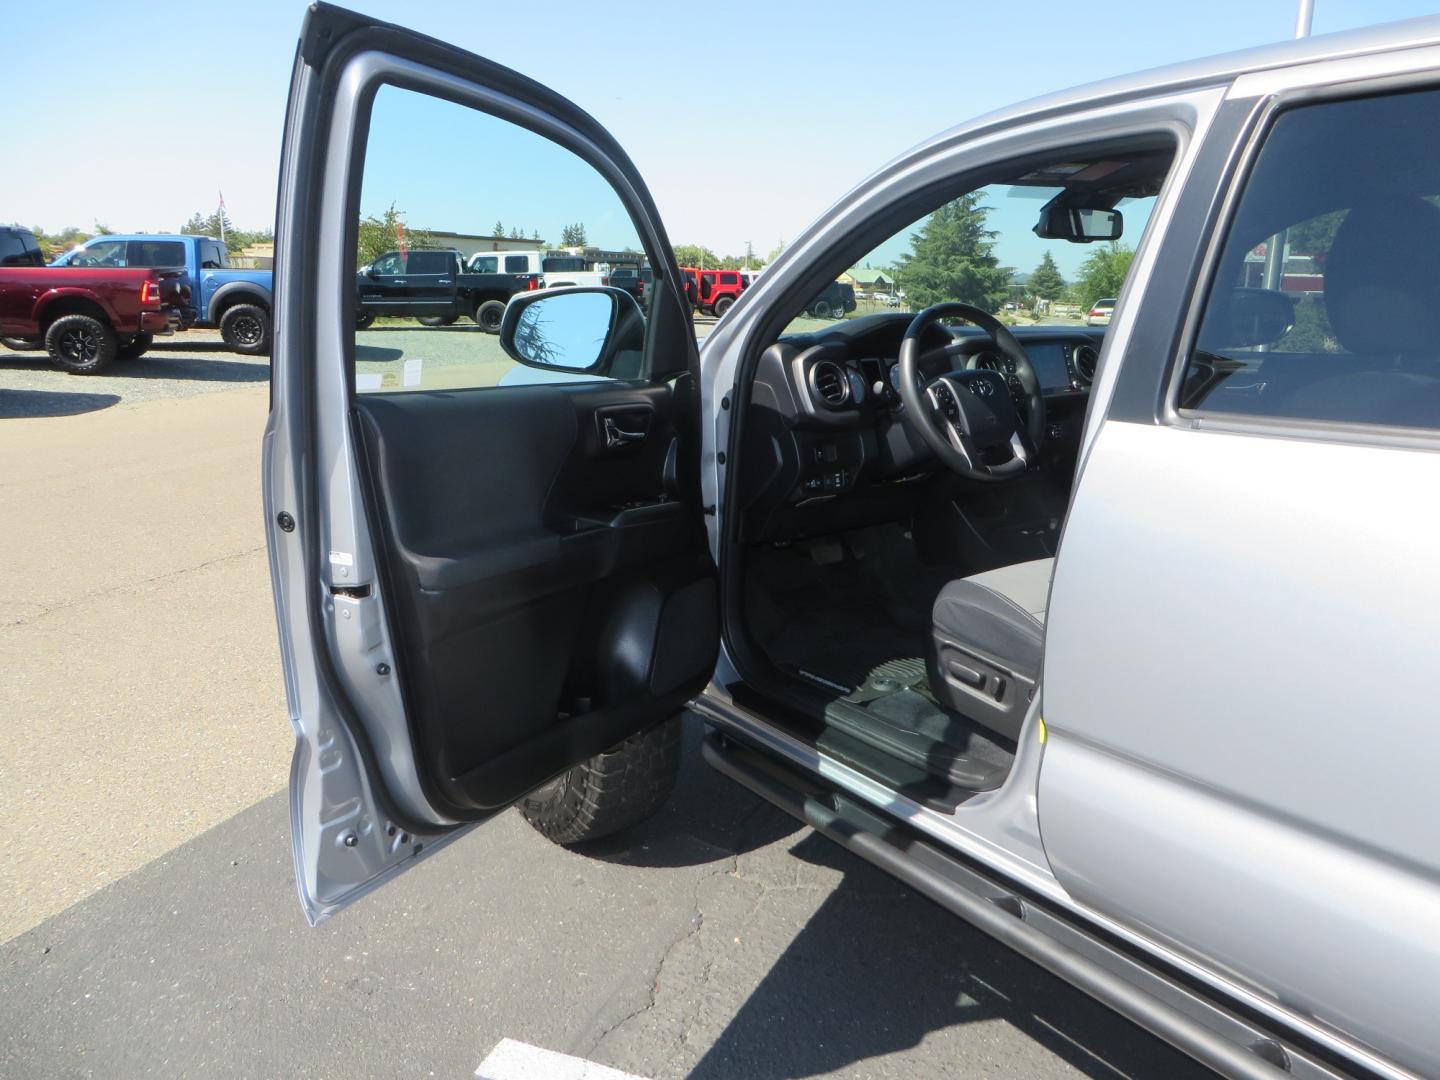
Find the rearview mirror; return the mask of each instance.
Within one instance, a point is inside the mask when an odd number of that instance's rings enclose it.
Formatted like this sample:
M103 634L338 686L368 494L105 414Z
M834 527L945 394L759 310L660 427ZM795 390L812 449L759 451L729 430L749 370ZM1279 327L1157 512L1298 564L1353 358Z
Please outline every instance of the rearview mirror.
M500 343L505 352L520 363L542 369L561 369L576 372L604 372L621 352L632 352L638 356L644 345L644 319L631 294L618 288L581 286L518 294L509 301L500 329Z
M1286 336L1295 325L1295 305L1291 296L1280 291L1257 288L1236 288L1229 291L1229 296L1215 295L1209 303L1199 342L1200 348L1208 352L1214 352L1227 348L1242 348L1274 344Z
M1089 243L1099 241L1114 241L1121 238L1123 231L1123 216L1119 210L1070 206L1051 201L1042 209L1039 221L1033 230L1036 235L1044 239L1059 239L1074 243Z

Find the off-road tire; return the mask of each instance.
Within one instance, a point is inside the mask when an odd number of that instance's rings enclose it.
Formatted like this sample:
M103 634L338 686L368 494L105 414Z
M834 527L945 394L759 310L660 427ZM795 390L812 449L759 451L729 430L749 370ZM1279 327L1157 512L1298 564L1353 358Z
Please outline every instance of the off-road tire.
M237 304L225 310L221 317L219 326L223 341L232 351L245 355L266 355L270 352L271 322L269 310L255 304Z
M605 837L642 821L657 812L674 790L680 762L683 720L677 716L578 765L519 802L522 815L540 833L559 845L572 846Z
M714 313L717 318L723 316L734 304L734 298L730 297L722 297L715 302L713 306Z
M153 345L154 337L153 333L139 333L127 343L119 346L116 353L116 359L124 361L137 359L142 355Z
M43 339L34 339L15 337L0 337L0 344L11 351L35 351L45 349Z
M480 328L488 333L499 333L500 328L506 308L505 302L495 299L484 301L477 306L473 315L473 319Z
M118 345L113 329L106 323L89 315L74 314L58 317L48 328L45 339L46 350L54 364L61 369L73 374L94 374L107 368L115 358Z
M811 309L811 316L819 318L829 318L832 314L832 307L829 301L825 300L820 300L815 302Z
M357 312L356 325L357 330L364 330L371 326L374 322L376 317L372 312L364 311Z
M452 325L456 320L458 316L452 315L446 316L425 316L417 317L417 321L423 325L433 327L439 327Z

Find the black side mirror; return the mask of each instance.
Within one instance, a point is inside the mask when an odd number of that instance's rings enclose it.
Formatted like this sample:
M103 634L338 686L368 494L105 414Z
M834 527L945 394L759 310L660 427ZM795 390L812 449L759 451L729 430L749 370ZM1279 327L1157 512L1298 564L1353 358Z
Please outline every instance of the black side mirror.
M1123 233L1123 215L1115 209L1069 206L1052 199L1041 211L1040 218L1033 231L1042 239L1059 239L1074 243L1087 243L1119 240Z
M509 301L500 328L500 345L509 356L527 366L543 369L604 374L621 353L639 354L644 348L644 318L633 296L622 288L577 286L515 294Z

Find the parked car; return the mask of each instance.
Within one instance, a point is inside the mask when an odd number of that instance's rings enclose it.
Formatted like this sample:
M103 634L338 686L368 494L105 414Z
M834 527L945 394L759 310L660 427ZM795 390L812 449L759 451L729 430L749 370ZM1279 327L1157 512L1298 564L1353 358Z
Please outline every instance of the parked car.
M142 268L56 268L30 265L0 267L0 337L9 348L20 350L45 350L56 367L73 374L94 374L105 370L113 361L138 358L150 347L155 334L173 333L180 325L191 296L181 271L158 271Z
M631 266L622 265L612 267L605 279L599 283L622 289L629 293L639 301L644 301L647 286L652 282L652 272L649 266Z
M740 271L720 270L704 270L699 272L698 285L699 289L697 307L703 313L718 317L723 316L741 295L747 284Z
M445 43L316 4L297 50L280 184L278 252L295 273L285 292L263 469L267 539L295 752L290 803L299 898L310 921L330 917L512 804L550 840L581 846L654 813L677 781L682 709L704 721L704 760L774 805L1223 1075L1248 1078L1440 1076L1434 987L1440 978L1440 851L1435 835L1440 667L1435 661L1440 410L1440 19L1274 45L1037 98L927 140L852 189L777 257L761 287L696 346L687 309L659 274L647 320L618 289L521 294L508 306L499 344L521 365L590 379L479 392L353 393L343 351L312 348L346 330L322 299L347 285L342 269L317 257L326 225L352 212L374 87L393 81L485 107L500 93L529 129L586 149L658 263L669 244L641 175L605 129L555 92ZM1119 238L1118 201L1148 191L1155 199L1111 328L1006 327L958 295L914 314L887 311L817 329L796 317L834 274L954 199L1029 184L1052 189L1034 233L1055 245ZM1246 283L1247 259L1267 238L1302 228L1324 241L1324 326L1298 319L1290 297ZM886 994L895 1010L909 1003L902 974ZM473 833L468 867L496 836ZM562 327L564 350L535 330Z
M467 273L504 273L539 279L536 287L562 287L574 285L604 285L607 267L599 266L583 257L560 252L545 252L538 250L527 251L483 252L469 257L466 266Z
M853 285L836 281L829 284L811 299L806 308L807 314L817 318L844 318L846 314L853 312L858 308Z
M44 256L36 238L30 230L17 226L0 226L0 268L15 266L41 266L45 264Z
M245 355L265 355L270 351L273 271L232 268L225 244L215 238L185 234L101 235L57 257L52 266L95 267L138 267L182 270L192 298L193 320L187 319L187 325L218 328L228 348Z
M425 325L440 326L453 324L460 316L469 316L486 332L497 332L509 298L518 292L542 287L538 273L484 272L463 272L464 256L456 249L412 249L389 251L359 269L356 276L358 325L364 329L380 315L416 318ZM470 265L486 265L484 255L471 258Z
M1087 312L1086 319L1086 325L1093 326L1109 326L1116 302L1116 298L1105 298L1096 301Z

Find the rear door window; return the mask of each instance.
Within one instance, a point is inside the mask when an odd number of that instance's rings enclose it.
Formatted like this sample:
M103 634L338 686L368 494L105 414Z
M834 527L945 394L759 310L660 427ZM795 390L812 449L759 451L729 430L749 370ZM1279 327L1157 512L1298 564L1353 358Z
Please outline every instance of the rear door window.
M25 245L18 234L4 231L0 231L0 265L20 265L26 250Z
M1278 116L1246 183L1227 234L1177 399L1181 411L1252 415L1297 420L1440 429L1440 90L1303 106Z
M525 255L510 255L505 257L505 273L528 273L530 270L529 257Z
M492 255L473 257L469 268L471 273L497 273L499 266L499 257Z
M449 272L452 266L452 257L448 252L440 251L425 251L412 251L409 256L407 271L409 275L422 275L441 276Z
M185 243L178 241L130 241L128 256L130 265L140 267L165 268L186 266Z

